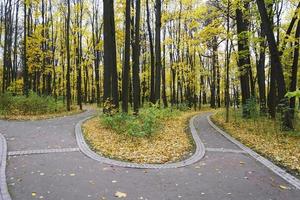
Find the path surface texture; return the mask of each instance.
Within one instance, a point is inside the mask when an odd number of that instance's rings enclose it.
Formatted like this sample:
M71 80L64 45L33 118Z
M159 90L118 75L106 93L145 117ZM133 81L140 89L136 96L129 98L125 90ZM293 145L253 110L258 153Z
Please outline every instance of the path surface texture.
M74 130L77 123L87 117L93 115L93 112L89 111L78 115L48 120L24 122L8 121L0 121L0 133L5 137L7 144L6 180L11 199L16 200L30 200L34 199L57 200L107 200L120 199L115 196L116 192L126 193L127 197L122 199L135 200L174 200L178 199L191 200L300 200L300 191L270 170L223 136L208 124L207 114L199 115L193 122L200 137L206 148L205 156L197 163L184 167L168 169L140 169L120 167L106 164L93 160L81 152L77 144ZM2 199L8 199L3 188L5 180L1 177L1 189Z

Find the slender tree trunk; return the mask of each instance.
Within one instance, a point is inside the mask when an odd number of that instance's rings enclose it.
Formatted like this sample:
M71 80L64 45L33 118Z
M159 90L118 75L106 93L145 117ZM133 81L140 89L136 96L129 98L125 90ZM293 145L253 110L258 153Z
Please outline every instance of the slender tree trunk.
M296 40L294 45L295 49L294 50L294 54L292 68L290 79L291 82L290 87L290 91L292 92L297 90L297 78L298 72L299 54L299 46L300 28L300 21L298 21L298 23L295 36ZM291 113L291 117L294 118L295 112L296 102L296 98L294 97L290 99L290 105Z
M250 91L250 84L249 86L250 80L249 81L251 65L250 61L249 40L247 33L249 25L249 22L246 15L245 17L243 12L239 7L236 11L237 32L238 36L238 52L239 54L238 59L238 63L240 74L240 79L242 96L243 112L243 116L248 118L250 114L248 109L246 108L246 104L248 100L249 100L251 96ZM243 3L245 10L249 9L249 3Z
M27 19L26 21L27 13L27 3L28 2L24 1L24 50L23 54L24 59L23 63L24 67L23 72L24 73L23 78L23 83L24 81L23 91L24 95L28 97L29 93L29 78L27 62Z
M126 16L125 23L125 40L124 57L124 61L122 79L122 111L126 113L128 113L128 108L129 88L129 83L130 63L130 43L131 29L130 25L131 15L131 0L126 0L126 9L125 18Z
M167 98L166 89L166 47L164 43L163 48L163 60L162 77L162 96L164 107L167 108L168 106ZM165 40L166 34L166 29L164 29L164 36L163 36Z
M78 27L77 34L77 38L76 55L77 53L76 60L77 78L77 103L81 111L82 109L82 65L81 67L82 61L82 35L81 31L82 27L82 5L83 7L81 0L77 1L78 6L80 6L80 7L76 14L77 20L76 18L77 24L77 29ZM86 92L85 95L87 95ZM86 98L85 99L86 101Z
M66 42L67 60L67 64L66 81L66 94L67 106L67 110L70 111L71 109L71 81L70 83L71 63L70 46L69 39L70 41L70 17L71 13L70 4L70 0L67 0L67 11L66 28Z
M132 73L133 81L132 79L133 87L133 97L134 113L138 113L140 105L140 79L139 75L140 61L140 30L139 32L140 26L140 0L136 0L136 7L135 26L135 34L133 54L133 75Z
M18 51L17 53L18 49L17 50L18 43L17 45L18 41L18 23L19 19L18 21L19 9L19 3L17 0L16 5L15 25L14 42L14 56L13 69L14 67L13 74L14 72L13 78L15 82L17 79L17 74L18 66L16 65L18 65L17 61L18 63ZM1 41L1 37L0 39Z
M151 28L150 17L149 0L146 0L147 19L148 34L149 38L150 48L150 57L151 71L150 75L151 79L150 84L150 100L154 105L155 103L155 64L154 51L153 38Z
M212 75L211 92L211 108L216 108L216 81L217 65L217 54L218 48L217 43L217 39L218 38L214 37L212 43L213 54L212 57L212 67L211 72L212 70Z
M229 71L230 57L229 42L230 24L230 1L228 0L227 3L227 11L226 18L227 24L226 22L227 28L226 46L226 79L225 92L225 96L226 114L226 119L225 119L228 124L229 121L229 115L230 109L229 111L230 105L230 101L229 86L230 82L229 77Z
M257 70L257 75L259 91L260 106L260 110L261 114L263 114L267 112L266 103L266 93L265 74L265 51L266 47L265 36L263 26L262 24L261 27L260 36L262 40L260 43L259 54L259 58L258 62L256 66Z
M115 31L114 8L114 1L110 0L103 0L104 4L103 5L103 10L104 32L104 101L111 101L116 109L120 108L119 107L118 81L118 77L116 61L116 50ZM104 113L108 110L104 109Z
M93 1L93 16L92 29L93 39L94 57L95 55L94 64L95 76L96 94L96 98L97 106L99 107L101 103L100 92L100 72L99 68L100 62L100 51L97 47L97 46L99 43L101 35L102 25L101 26L99 30L98 19L98 13L99 15L97 4Z
M160 102L161 92L161 71L162 67L161 58L161 0L156 0L156 18L155 42L155 57L156 61L155 80L155 102Z

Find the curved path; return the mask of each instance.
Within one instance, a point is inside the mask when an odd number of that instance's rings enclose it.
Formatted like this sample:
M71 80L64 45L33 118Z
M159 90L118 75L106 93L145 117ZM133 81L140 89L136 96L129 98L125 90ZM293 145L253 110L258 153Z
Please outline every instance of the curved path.
M196 117L194 123L197 131L206 148L205 158L196 163L182 168L164 169L143 169L125 168L101 163L91 159L79 151L76 140L74 131L76 123L93 114L91 111L74 116L41 121L23 122L14 122L0 121L0 132L7 140L8 156L6 172L6 178L9 192L13 200L29 200L34 199L57 200L98 200L105 199L110 200L117 199L114 194L118 191L128 194L124 199L133 200L143 199L154 200L174 200L178 199L191 200L197 200L201 199L216 200L232 199L239 200L263 200L270 199L299 200L300 191L270 170L252 157L242 149L227 139L208 124L207 114ZM5 144L1 143L0 156L4 157L3 150ZM1 186L5 185L5 178L1 177L0 182ZM5 163L1 162L1 171ZM0 193L5 195L5 190Z

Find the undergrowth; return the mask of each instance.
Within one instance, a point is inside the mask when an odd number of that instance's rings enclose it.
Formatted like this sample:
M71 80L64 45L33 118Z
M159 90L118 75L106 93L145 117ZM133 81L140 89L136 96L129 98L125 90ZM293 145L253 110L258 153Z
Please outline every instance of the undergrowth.
M52 114L57 112L61 112L65 111L65 108L62 101L57 101L52 97L48 97L38 96L38 95L34 93L30 93L28 97L21 95L13 95L10 93L6 93L1 95L0 96L0 115L35 115Z
M111 129L121 134L127 134L132 136L141 137L145 137L150 136L157 131L162 127L163 120L166 120L178 115L182 112L176 109L168 108L161 109L156 106L141 109L139 114L135 115L123 113L117 113L113 115L104 115L100 117L102 122L106 127Z

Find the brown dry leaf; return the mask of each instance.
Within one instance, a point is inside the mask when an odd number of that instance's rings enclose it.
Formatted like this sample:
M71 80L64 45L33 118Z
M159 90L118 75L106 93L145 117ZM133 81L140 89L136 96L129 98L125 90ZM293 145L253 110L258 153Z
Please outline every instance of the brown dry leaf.
M122 192L117 191L115 194L115 197L120 198L126 198L127 196L127 194Z

